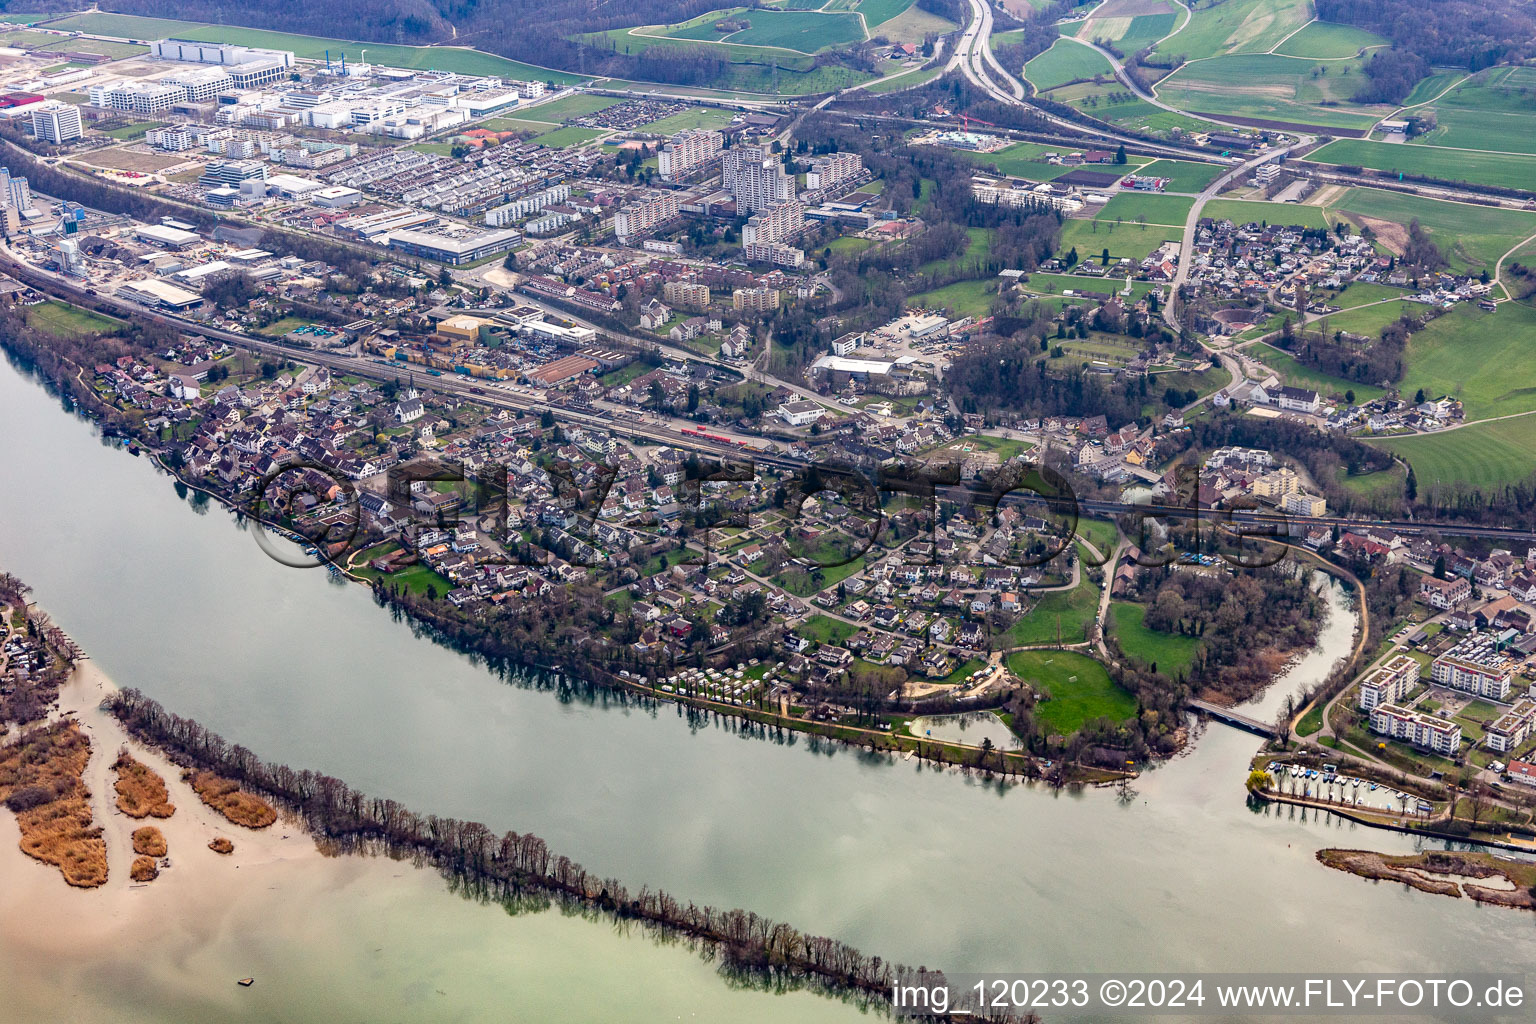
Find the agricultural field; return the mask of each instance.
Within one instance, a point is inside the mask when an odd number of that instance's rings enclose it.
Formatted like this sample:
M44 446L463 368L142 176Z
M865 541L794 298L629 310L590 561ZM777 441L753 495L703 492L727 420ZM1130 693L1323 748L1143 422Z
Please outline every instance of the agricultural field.
M1388 45L1388 41L1368 31L1346 25L1317 21L1312 21L1285 41L1272 52L1289 56L1313 59L1334 59L1352 57L1364 48Z
M1536 310L1515 302L1502 303L1492 314L1464 302L1411 336L1407 352L1407 371L1401 389L1410 396L1421 388L1429 395L1449 394L1462 400L1467 419L1474 420L1536 410L1536 362L1530 355L1536 348Z
M1296 204L1287 204L1245 200L1213 199L1206 202L1201 213L1202 218L1229 219L1238 224L1249 222L1299 226L1305 228L1327 229L1330 225L1324 209Z
M1128 654L1155 665L1159 671L1174 676L1188 668L1193 662L1200 641L1196 638L1151 630L1144 625L1146 606L1133 602L1115 601L1109 606L1116 636L1122 649Z
M1406 239L1406 226L1416 219L1429 237L1440 247L1452 270L1461 272L1491 269L1505 252L1536 231L1536 213L1486 207L1419 197L1364 188L1353 188L1331 210L1335 220L1339 214L1346 214L1359 225L1370 224L1379 239L1391 248L1395 239Z
M1283 383L1315 390L1325 396L1344 396L1346 392L1353 391L1357 402L1371 401L1381 397L1384 393L1381 388L1331 376L1301 363L1289 353L1264 343L1259 343L1244 350L1246 354L1269 366L1281 379Z
M413 69L432 69L472 75L498 76L568 85L588 81L588 77L534 66L465 47L436 46L427 47L371 43L310 36L241 27L93 12L62 19L52 27L130 38L149 39L172 37L196 41L237 43L252 46L292 50L298 58L321 59L328 48L335 59L342 52L355 59L365 47L371 63Z
M1166 189L1170 192L1186 192L1197 193L1201 191L1228 169L1222 165L1167 159L1161 159L1139 168L1138 174L1151 177L1162 177L1170 179Z
M1007 657L1008 669L1045 696L1036 706L1035 715L1047 733L1070 735L1091 721L1101 718L1123 721L1135 715L1137 707L1134 696L1113 682L1101 664L1083 655L1068 651L1039 650L1015 652Z
M1516 188L1530 188L1536 181L1536 156L1397 144L1351 139L1336 140L1306 157L1319 163L1351 165L1389 172L1423 176L1452 181ZM1536 117L1523 119L1532 138L1530 143L1536 147Z
M631 31L630 36L647 36L733 44L740 46L778 48L809 54L832 47L860 41L865 38L864 22L857 14L844 12L834 13L798 10L734 8L711 12L683 23L666 26L646 26ZM726 17L750 22L749 27L730 32L719 32L714 25Z
M910 71L896 77L883 80L875 81L863 87L865 91L878 94L897 91L918 86L932 80L942 74L942 68L930 68Z
M1095 50L1062 37L1057 40L1051 47L1025 64L1024 71L1025 78L1042 92L1076 81L1112 75L1113 70L1106 59Z
M1430 75L1419 81L1404 100L1405 107L1412 107L1428 103L1443 93L1451 86L1467 77L1466 70L1455 68L1435 69Z
M1070 219L1063 224L1059 252L1065 253L1075 248L1082 258L1100 254L1105 247L1109 249L1113 260L1126 258L1139 262L1166 241L1178 241L1181 235L1181 229L1160 225L1106 222L1097 220Z
M1386 284L1356 281L1348 284L1329 300L1330 304L1339 306L1342 311L1368 304L1401 297L1406 294L1406 289Z
M1189 197L1122 191L1115 195L1093 219L1101 221L1140 222L1180 227L1184 225L1195 200Z
M941 16L919 8L908 0L858 0L855 12L864 15L867 32L871 37L880 36L895 42L921 44L929 34L940 35L953 31L957 26ZM822 10L829 12L844 9L836 5L841 2L850 2L850 0L832 0ZM881 21L885 12L894 8L898 13Z
M1320 62L1265 53L1239 54L1189 63L1158 84L1156 91L1159 99L1181 109L1215 115L1257 118L1330 127L1368 129L1393 109L1386 106L1356 106L1352 98L1363 77L1360 70L1363 60Z
M1536 154L1536 69L1504 66L1482 71L1436 98L1434 92L1426 93L1424 110L1433 110L1440 127L1410 140L1410 144L1512 153Z
M1319 323L1326 323L1328 333L1339 331L1370 337L1378 337L1382 329L1405 315L1416 317L1424 313L1425 307L1420 303L1403 300L1395 302L1385 302L1348 309L1343 309L1337 313L1329 314Z
M1227 2L1194 11L1184 26L1157 46L1155 53L1167 56L1182 56L1187 60L1231 54L1266 53L1313 18L1311 0L1227 0Z
M1428 485L1437 483L1449 485L1459 484L1487 488L1522 481L1530 477L1536 467L1536 414L1468 426L1434 434L1385 440L1378 443L1413 466L1421 491Z
M1122 85L1113 82L1105 84L1083 83L1060 88L1049 95L1051 99L1071 106L1093 117L1124 127L1159 135L1168 135L1174 128L1194 132L1208 131L1217 128L1212 123L1162 108L1134 97Z
M60 301L51 300L24 308L24 316L28 323L61 335L72 336L92 335L115 332L123 325L119 322L85 309Z

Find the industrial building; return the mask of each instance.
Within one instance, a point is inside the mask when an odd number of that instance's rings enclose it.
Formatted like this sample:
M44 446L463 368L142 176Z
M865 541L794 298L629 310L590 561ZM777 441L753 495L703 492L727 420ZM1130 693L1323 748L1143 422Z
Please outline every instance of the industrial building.
M451 265L463 265L510 249L522 240L522 234L515 230L507 229L474 233L458 237L445 236L422 230L406 229L390 232L388 246L409 255L430 259Z

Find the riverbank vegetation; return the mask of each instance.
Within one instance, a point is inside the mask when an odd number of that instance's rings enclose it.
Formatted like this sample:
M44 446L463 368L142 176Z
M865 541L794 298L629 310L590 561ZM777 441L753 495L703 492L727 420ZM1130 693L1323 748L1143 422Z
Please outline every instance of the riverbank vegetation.
M0 748L0 800L16 817L21 834L20 849L30 857L58 867L68 885L92 889L107 882L108 865L102 829L94 824L87 791L82 777L90 756L91 742L74 721L66 720L25 732L14 742Z
M1372 851L1326 848L1316 852L1317 860L1326 866L1370 879L1400 882L1420 891L1459 898L1464 895L1477 902L1519 909L1536 910L1536 864L1477 851L1430 851L1407 855L1389 855ZM1478 884L1497 879L1501 884Z
M156 826L145 826L135 830L132 834L132 847L135 853L147 857L164 857L168 851L168 845L163 834Z
M265 800L241 790L238 782L220 777L209 771L198 771L185 777L204 804L215 810L233 823L252 829L261 829L269 826L276 821L276 811Z
M598 911L618 921L640 923L695 942L706 955L720 958L741 980L779 987L807 987L856 998L871 1008L882 1008L894 982L911 978L917 972L829 938L811 935L748 911L719 909L683 901L646 885L633 892L617 879L594 876L570 858L553 853L539 837L509 831L499 836L481 823L416 813L392 800L366 796L329 775L264 762L190 720L169 713L156 702L131 689L109 695L103 705L137 740L154 746L196 775L220 778L285 809L310 830L321 844L335 852L374 853L431 864L466 892L515 905L528 898L551 900L581 911Z
M117 796L116 807L130 817L140 819L148 817L170 818L176 809L169 801L168 792L165 782L156 772L134 758L123 747L113 765L117 778L114 787Z

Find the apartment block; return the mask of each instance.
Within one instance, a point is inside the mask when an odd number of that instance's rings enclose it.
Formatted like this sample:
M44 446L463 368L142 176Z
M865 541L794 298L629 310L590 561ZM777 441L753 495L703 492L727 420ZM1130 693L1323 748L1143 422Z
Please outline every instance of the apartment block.
M771 288L757 287L735 289L732 298L733 308L738 311L768 312L777 308L779 304L779 290Z
M751 215L743 229L742 240L745 247L755 243L767 245L786 242L799 234L805 225L804 207L798 201L790 201Z
M549 206L566 201L571 196L571 186L567 184L560 184L489 210L484 215L485 226L498 227L508 226Z
M620 210L614 217L614 228L617 239L622 243L651 228L678 215L680 211L678 194L667 192L653 194Z
M1536 700L1526 698L1521 700L1509 711L1496 720L1485 732L1485 741L1488 749L1501 753L1508 753L1517 749L1536 732Z
M1483 633L1470 636L1436 659L1432 665L1431 678L1437 684L1492 700L1503 701L1508 698L1515 661L1502 652L1494 635Z
M706 307L710 300L710 290L707 285L692 282L670 281L663 284L663 300L667 305L699 309Z
M862 158L856 153L837 153L814 158L807 173L806 186L809 190L823 189L857 176L863 172Z
M749 213L781 206L794 200L796 195L794 178L787 174L778 155L763 146L747 145L725 151L722 161L722 185L735 199L739 211Z
M1361 681L1359 708L1368 711L1385 704L1397 704L1409 693L1418 682L1420 665L1415 659L1405 654L1399 654L1367 673Z
M0 165L0 207L21 211L30 210L32 202L28 179L24 177L13 177L8 169Z
M1371 710L1370 723L1372 732L1408 742L1413 745L1449 757L1455 756L1459 751L1462 730L1456 723L1411 711L1394 704L1382 704Z
M805 253L799 249L779 243L751 242L744 246L743 254L749 262L760 262L788 268L798 268L805 263Z
M687 130L674 135L658 152L658 172L663 179L671 180L710 163L722 151L724 136L719 131L705 130Z

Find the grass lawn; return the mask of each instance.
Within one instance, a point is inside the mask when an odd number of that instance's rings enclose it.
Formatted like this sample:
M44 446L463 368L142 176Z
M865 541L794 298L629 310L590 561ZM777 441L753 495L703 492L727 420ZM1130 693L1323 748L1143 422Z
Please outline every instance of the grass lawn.
M1106 59L1094 49L1064 38L1056 41L1050 48L1027 62L1024 69L1026 79L1042 92L1070 82L1112 74L1113 70Z
M1462 400L1469 421L1536 409L1536 309L1508 301L1489 314L1470 303L1461 303L1410 338L1407 354L1407 371L1401 389L1411 397L1420 387L1429 395L1449 394Z
M1319 731L1323 724L1323 708L1327 701L1319 701L1315 706L1308 710L1306 714L1302 716L1296 726L1296 732L1302 736L1309 736Z
M1166 241L1179 241L1183 229L1178 227L1152 224L1078 219L1074 218L1063 223L1059 253L1065 254L1076 248L1081 258L1100 255L1105 247L1109 248L1113 260L1128 258L1138 263Z
M1330 300L1330 304L1339 306L1343 311L1361 305L1404 296L1406 289L1380 283L1364 282L1353 282L1347 285Z
M812 641L827 644L840 644L859 631L858 626L823 615L814 615L795 627L796 633Z
M1089 722L1102 717L1121 722L1134 716L1137 708L1134 696L1113 682L1104 666L1089 657L1074 652L1058 651L1021 651L1008 655L1007 664L1010 671L1032 686L1045 698L1036 705L1035 714L1048 733L1068 735L1076 732Z
M917 69L889 79L875 81L863 87L865 91L877 94L897 91L921 85L939 76L942 72L942 67L925 69Z
M684 130L720 128L730 123L732 116L730 111L706 107L696 107L661 119L642 126L639 130L652 133L670 135Z
M116 333L124 324L112 319L58 300L50 300L36 305L25 307L24 315L28 323L60 335L75 336L87 334Z
M1364 306L1329 314L1315 325L1320 327L1326 324L1326 331L1331 336L1336 330L1371 337L1379 337L1381 330L1404 315L1415 318L1425 312L1425 305L1416 302L1396 301Z
M933 309L949 309L954 315L986 316L996 295L996 280L979 280L961 281L909 298L909 305Z
M1530 188L1536 180L1536 156L1501 153L1487 153L1342 138L1312 153L1306 159L1329 164L1358 166L1389 172L1430 177L1450 181L1514 188ZM1536 117L1525 123L1527 131L1536 132Z
M1229 168L1220 165L1167 159L1161 159L1144 166L1137 172L1145 176L1170 178L1166 191L1175 192L1200 192Z
M1536 471L1536 415L1469 426L1436 434L1392 439L1376 442L1412 464L1422 493L1428 484L1462 484L1487 488L1525 480Z
M144 121L131 123L122 127L109 130L103 133L114 138L124 141L140 138L150 130L161 126L164 122L152 121Z
M1381 388L1357 383L1329 375L1301 363L1288 352L1263 343L1251 346L1246 352L1273 369L1285 383L1314 390L1329 396L1342 396L1348 391L1353 391L1357 402L1369 401L1381 397L1384 392Z
M1194 203L1193 198L1157 194L1122 191L1114 196L1094 218L1101 221L1142 222L1172 226L1182 228Z
M1113 601L1109 607L1119 645L1126 653L1157 666L1159 671L1174 676L1187 669L1192 663L1200 643L1197 638L1159 632L1144 626L1145 605L1132 602Z
M1079 518L1076 527L1077 534L1091 543L1107 557L1113 549L1117 538L1117 529L1113 523L1103 520L1084 518Z
M1007 647L1057 642L1059 618L1060 638L1063 643L1083 642L1086 638L1085 624L1094 618L1099 598L1099 589L1084 574L1079 586L1069 591L1050 591L1043 594L1024 616L1000 637L1000 645Z
M861 555L846 564L826 567L819 567L809 572L786 572L774 577L775 582L788 592L798 597L808 597L824 589L831 587L862 570L866 563L866 556Z
M1399 465L1394 465L1389 469L1352 476L1342 471L1338 480L1347 490L1365 497L1386 496L1399 497L1403 495L1406 482L1406 471Z
M527 106L519 105L516 109L519 114L527 113L528 118L555 123L562 123L597 112L625 101L617 98L579 93Z
M1331 226L1324 210L1311 206L1243 200L1212 199L1203 206L1201 217L1216 219L1229 219L1238 224L1251 222L1319 229L1326 229Z
M440 599L454 588L452 583L424 564L415 564L390 574L382 573L367 567L360 567L353 570L355 574L368 580L381 579L385 580L387 585L401 586L409 593L419 596L427 594L429 588L433 588Z

